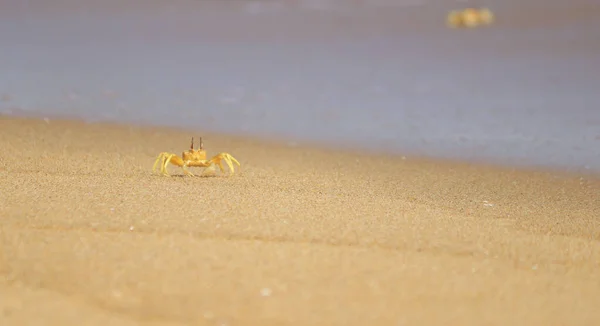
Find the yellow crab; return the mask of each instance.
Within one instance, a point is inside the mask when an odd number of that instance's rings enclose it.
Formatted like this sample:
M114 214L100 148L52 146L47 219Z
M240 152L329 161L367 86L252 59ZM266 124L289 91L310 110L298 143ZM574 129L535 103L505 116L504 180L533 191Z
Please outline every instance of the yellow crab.
M448 15L447 19L447 23L450 27L457 28L464 27L469 28L473 28L478 26L487 25L491 25L495 19L495 15L487 8L476 9L474 8L467 8L460 11L451 11Z
M169 176L167 169L168 163L182 168L185 174L189 176L195 176L186 167L197 167L206 168L204 172L214 172L215 165L219 166L221 172L225 172L222 162L224 161L229 167L230 174L235 173L234 163L240 166L240 163L231 155L223 152L216 155L208 161L206 158L206 152L203 148L202 138L199 139L200 144L198 150L194 150L194 138L192 137L191 147L190 150L184 151L180 157L173 153L163 152L158 155L153 167L153 172L157 170L158 165L160 162L160 172L162 175Z

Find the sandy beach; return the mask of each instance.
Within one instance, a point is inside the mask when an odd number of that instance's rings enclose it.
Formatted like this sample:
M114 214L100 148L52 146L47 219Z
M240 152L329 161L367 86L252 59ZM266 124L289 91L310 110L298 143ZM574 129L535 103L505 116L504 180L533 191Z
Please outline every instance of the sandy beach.
M600 181L592 176L561 175L547 171L520 171L508 168L351 152L205 133L201 131L2 116L0 120L0 324L7 325L594 325L600 323ZM163 150L179 154L188 148L191 136L202 136L208 153L229 152L243 164L240 170L232 177L183 177L180 168L170 167L172 178L151 174L155 157Z

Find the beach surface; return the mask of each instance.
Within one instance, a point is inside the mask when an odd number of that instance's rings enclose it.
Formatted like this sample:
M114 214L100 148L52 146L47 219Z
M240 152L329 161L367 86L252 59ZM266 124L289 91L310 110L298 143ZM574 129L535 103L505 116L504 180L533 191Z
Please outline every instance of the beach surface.
M313 146L208 133L201 130L34 119L0 116L0 325L581 325L600 324L600 180L596 177L431 160L330 150ZM166 151L178 154L189 148L190 137L202 136L208 153L230 152L242 165L233 176L183 177L180 168L170 167L171 177L152 175L152 166L158 153Z

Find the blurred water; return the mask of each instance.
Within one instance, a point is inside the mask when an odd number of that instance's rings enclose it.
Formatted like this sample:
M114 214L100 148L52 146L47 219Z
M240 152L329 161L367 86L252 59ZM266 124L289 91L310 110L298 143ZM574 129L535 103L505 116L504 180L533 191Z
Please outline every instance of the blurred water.
M241 134L283 137L415 154L522 165L539 165L600 172L600 6L584 0L573 2L546 1L543 12L534 2L487 1L500 18L496 27L469 31L444 28L445 12L462 5L448 1L417 2L377 1L143 1L3 0L0 4L0 108L4 113L75 116L88 119L169 125Z

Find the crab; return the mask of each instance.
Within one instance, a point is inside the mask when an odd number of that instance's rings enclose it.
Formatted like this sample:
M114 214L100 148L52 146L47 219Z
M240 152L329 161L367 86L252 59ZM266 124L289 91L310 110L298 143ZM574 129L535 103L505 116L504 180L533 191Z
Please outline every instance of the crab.
M186 168L191 167L196 167L205 168L204 172L215 172L215 166L219 166L221 173L225 172L223 161L226 163L229 168L230 174L235 173L234 163L241 167L239 162L232 156L228 153L222 152L216 155L209 160L206 159L206 152L203 148L202 138L199 139L199 150L194 150L194 139L192 136L191 146L189 150L183 152L181 157L175 154L167 152L163 152L158 155L153 167L153 172L157 171L160 162L160 167L159 172L165 176L169 176L167 169L168 163L182 168L186 176L196 176Z
M494 22L495 18L494 14L487 8L482 8L478 9L472 8L467 8L460 11L452 11L448 14L447 21L448 25L454 28L464 27L469 28L473 28L479 26L486 25L490 25Z

